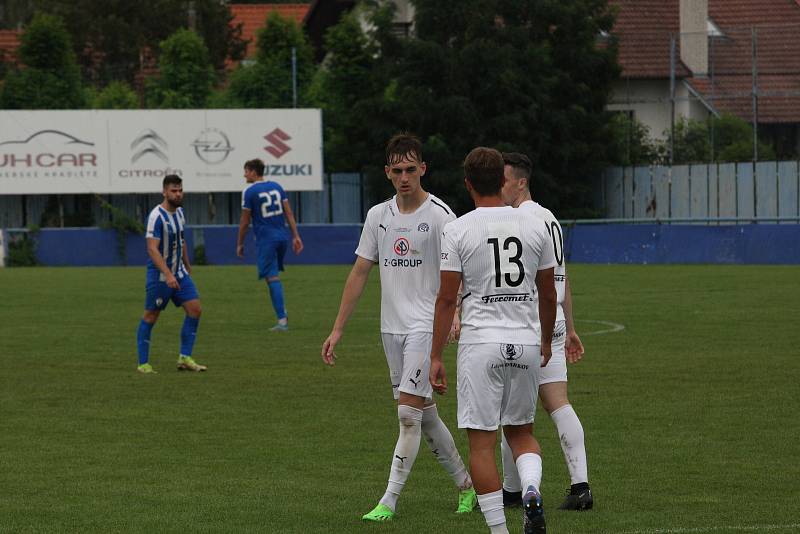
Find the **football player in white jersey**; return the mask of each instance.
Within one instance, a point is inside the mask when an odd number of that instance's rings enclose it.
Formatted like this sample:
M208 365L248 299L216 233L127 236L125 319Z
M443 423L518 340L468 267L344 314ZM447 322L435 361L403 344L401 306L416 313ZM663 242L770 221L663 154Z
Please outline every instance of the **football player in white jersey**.
M532 200L530 189L532 167L529 157L519 153L503 153L505 184L502 192L505 203L516 208L529 211L541 219L553 243L556 261L555 280L558 307L552 347L553 356L548 365L541 369L539 380L539 398L556 427L571 479L571 489L559 509L568 510L587 510L593 507L593 498L588 482L587 463L583 427L567 396L567 362L576 363L582 358L584 348L574 326L572 314L572 302L563 249L563 233L557 218L547 209ZM507 506L517 503L521 500L521 485L507 444L503 441L504 501Z
M466 187L476 206L475 210L446 225L442 239L440 290L436 301L431 358L430 383L437 393L446 393L447 383L442 354L458 296L459 285L463 284L461 327L457 360L458 426L467 429L470 449L470 469L481 509L492 534L507 533L500 479L495 462L496 430L501 426L511 448L525 490L523 520L525 534L546 532L540 488L542 468L539 444L532 434L539 368L546 365L551 356L551 342L556 313L555 260L552 242L540 220L527 212L506 206L500 193L504 180L502 155L496 150L480 147L471 151L464 162Z
M366 217L356 254L357 258L345 284L337 317L330 334L322 346L321 357L326 364L335 365L335 348L366 284L373 265L378 264L381 283L381 332L394 398L398 402L399 434L392 461L387 489L376 507L361 518L370 521L387 521L394 517L399 496L416 458L422 435L439 462L451 476L459 491L458 513L473 511L476 497L471 478L458 452L451 434L439 416L428 379L434 307L439 281L440 242L444 224L456 218L447 205L421 187L420 181L426 170L420 141L414 136L400 133L387 143L385 173L397 192L392 198L371 208Z

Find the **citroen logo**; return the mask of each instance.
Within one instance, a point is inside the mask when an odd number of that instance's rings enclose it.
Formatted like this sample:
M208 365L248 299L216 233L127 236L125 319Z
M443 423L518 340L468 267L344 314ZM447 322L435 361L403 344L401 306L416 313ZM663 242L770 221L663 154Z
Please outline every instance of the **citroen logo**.
M156 132L150 129L146 129L135 138L130 147L134 152L131 158L131 163L135 163L141 158L148 154L152 154L160 159L165 163L169 163L168 157L165 151L168 149L168 145L164 139L159 136Z

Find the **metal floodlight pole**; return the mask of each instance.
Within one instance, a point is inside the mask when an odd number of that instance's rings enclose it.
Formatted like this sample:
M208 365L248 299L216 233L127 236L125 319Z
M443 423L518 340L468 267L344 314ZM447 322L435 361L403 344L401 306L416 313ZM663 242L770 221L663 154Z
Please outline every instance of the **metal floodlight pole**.
M757 59L757 30L754 26L751 31L752 33L752 106L753 142L753 161L758 162L758 82Z
M676 86L675 82L676 72L676 38L674 34L671 34L670 41L670 122L671 120L670 129L669 164L671 166L673 165L674 159L674 147L675 125L675 98Z
M291 53L292 71L292 88L293 104L293 108L297 108L297 66L296 47L292 47Z

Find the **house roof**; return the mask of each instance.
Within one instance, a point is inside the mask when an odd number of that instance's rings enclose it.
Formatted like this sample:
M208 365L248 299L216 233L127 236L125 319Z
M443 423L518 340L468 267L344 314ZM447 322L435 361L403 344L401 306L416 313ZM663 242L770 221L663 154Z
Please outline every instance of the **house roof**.
M716 111L732 113L748 121L752 120L753 104L753 31L756 35L756 58L758 94L758 121L762 123L800 123L800 38L800 0L708 0L708 17L724 35L709 38L709 75L694 75L680 62L677 77L682 78ZM619 58L623 78L669 78L669 35L679 33L679 0L609 0L619 10L614 32L619 40Z
M723 36L711 38L709 42L709 77L693 77L687 81L717 110L732 113L751 122L753 114L753 100L752 96L754 57L753 37L755 33L755 65L757 73L755 80L758 88L758 123L800 123L800 41L796 37L800 32L800 4L795 0L709 0L709 18L722 30Z
M638 78L661 79L670 77L670 38L679 33L679 0L609 0L609 5L617 12L617 19L612 34L618 39L619 55L619 62L622 67L622 78ZM682 78L690 73L680 60L679 39L676 48L676 75Z
M228 4L233 16L232 25L242 23L242 38L249 41L246 50L245 57L255 56L257 31L263 27L269 14L276 12L283 17L294 20L301 26L309 10L309 3L295 3L291 4Z

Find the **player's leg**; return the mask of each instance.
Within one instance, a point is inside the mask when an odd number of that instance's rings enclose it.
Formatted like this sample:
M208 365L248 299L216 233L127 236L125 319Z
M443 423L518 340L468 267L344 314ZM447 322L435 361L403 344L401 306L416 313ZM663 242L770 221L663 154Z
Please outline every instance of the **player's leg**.
M185 312L185 316L180 335L180 352L177 364L178 370L186 370L198 372L207 370L207 366L196 363L192 357L193 349L196 338L202 311L201 303L199 295L193 282L189 276L185 276L180 280L181 288L176 293L174 299L175 304L182 306Z
M593 498L588 481L588 468L583 429L582 425L568 398L566 381L543 383L538 390L543 406L550 416L557 430L560 443L571 479L571 486L568 494L560 509L569 510L587 510L593 508Z
M502 358L497 363L498 344L461 344L458 350L456 372L457 397L458 401L458 427L467 429L470 448L470 470L479 506L492 533L507 533L500 481L495 462L496 431L499 425L504 393L505 372L502 365Z
M500 479L495 462L496 430L486 430L467 428L470 453L470 469L479 504L487 524L492 534L504 534L508 533L503 505Z
M528 534L545 531L545 520L540 488L542 473L541 449L537 440L533 437L532 428L535 414L539 376L540 347L535 345L515 345L512 352L506 349L506 361L512 355L517 365L507 368L507 373L504 392L501 421L504 435L513 454L514 461L517 467L523 493L522 499L523 513L523 533Z
M264 256L260 263L263 261L263 276L266 280L271 302L277 318L277 324L269 330L273 331L288 331L288 319L285 307L284 289L281 281L279 277L279 272L283 270L283 260L286 252L287 244L284 240L280 242L270 242L260 247L260 251L263 249Z
M427 444L439 463L448 473L459 490L459 500L456 512L463 513L472 511L477 503L475 491L472 486L472 480L456 447L452 434L439 416L437 407L430 397L432 393L432 389L426 378L430 368L430 350L432 338L432 333L411 333L406 337L405 350L405 358L406 366L414 370L414 375L407 378L409 387L413 385L415 389L423 388L418 392L426 397L422 420L422 434ZM417 372L421 372L419 376L415 376Z
M387 488L378 505L370 512L361 518L365 520L383 521L392 519L396 510L399 496L409 476L419 450L422 431L422 422L425 397L414 394L408 391L414 391L412 379L417 372L404 364L405 335L382 334L384 348L389 366L394 395L398 402L399 436L394 449ZM420 368L420 377L424 377ZM404 386L404 381L410 384ZM417 381L419 387L421 382Z
M160 310L149 310L145 309L137 330L138 371L145 374L155 373L149 362L150 342L152 330L160 314Z
M532 424L524 425L507 425L503 427L503 432L513 453L524 493L522 498L523 514L523 533L528 534L540 532L545 532L545 525L543 504L540 492L542 473L541 449L538 442L532 435Z
M508 443L504 433L501 432L501 455L503 475L503 498L504 506L509 507L518 506L522 504L522 485L512 451Z
M157 278L149 278L146 284L146 294L144 312L138 327L137 332L138 372L145 374L156 373L149 362L150 344L152 330L159 317L160 313L166 306L172 295L172 290L163 282L159 282Z

